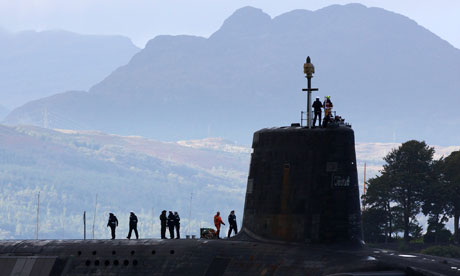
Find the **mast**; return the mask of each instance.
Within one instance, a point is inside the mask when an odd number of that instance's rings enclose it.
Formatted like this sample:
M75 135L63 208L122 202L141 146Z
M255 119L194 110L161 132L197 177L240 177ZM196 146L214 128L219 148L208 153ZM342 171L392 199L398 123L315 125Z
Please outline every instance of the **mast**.
M365 210L364 197L366 193L366 161L364 164L364 176L363 189L362 204L362 209Z
M188 233L190 236L191 220L192 208L192 204L193 192L191 192L190 199L189 215L189 222L188 229Z
M96 219L97 205L97 199L98 195L96 193L95 206L93 219L92 232L92 239L94 239L95 235L95 223Z
M363 195L367 194L366 193L366 163L365 161L364 168L364 176Z
M318 91L318 89L316 88L312 88L311 85L311 78L312 78L315 71L314 65L311 62L311 60L309 56L308 56L306 60L306 63L304 63L304 72L306 76L307 80L307 87L306 89L302 89L302 91L307 91L307 119L307 127L311 129L311 120L312 122L311 114L311 92L314 91Z
M83 220L84 228L83 235L85 241L86 239L86 211L84 211L83 216Z
M154 237L155 229L155 205L157 201L158 201L156 195L153 200L153 203L151 209L151 225L152 237Z

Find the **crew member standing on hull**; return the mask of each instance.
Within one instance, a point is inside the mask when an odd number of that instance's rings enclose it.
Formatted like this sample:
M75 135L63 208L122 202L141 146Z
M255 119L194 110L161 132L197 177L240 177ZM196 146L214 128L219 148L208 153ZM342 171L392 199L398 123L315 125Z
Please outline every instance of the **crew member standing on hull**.
M330 118L331 114L331 113L333 105L330 99L330 96L326 96L326 98L323 105L325 112L325 117L329 116Z
M171 240L172 239L174 239L174 231L175 221L175 217L172 211L169 211L168 220L168 226Z
M166 239L166 235L165 237L166 231L167 221L166 210L163 210L159 218L160 218L161 224L161 239Z
M136 236L136 239L138 239L138 235L137 224L138 220L137 217L134 212L130 212L129 225L129 230L128 234L127 239L130 239L131 237L131 236L133 229Z
M331 120L332 113L331 115L333 105L330 99L330 96L326 96L326 98L323 105L324 110L325 114L323 123L323 127L327 127L328 124Z
M115 230L118 225L118 221L116 217L113 213L109 213L109 218L108 220L107 227L110 227L111 231L112 240L113 239L115 239Z
M175 211L174 214L175 219L174 224L176 231L176 239L180 239L180 219L179 215L177 211Z
M214 222L216 229L216 233L217 239L220 239L219 235L220 233L220 229L221 225L225 225L222 220L220 216L220 212L217 212L215 216L214 217Z
M319 97L316 97L316 99L312 106L314 110L314 116L313 123L313 127L315 127L316 121L318 118L319 126L320 128L322 124L321 121L321 116L322 112L321 109L323 106L323 104L321 102Z
M229 238L231 234L232 230L234 230L235 236L238 233L237 226L235 211L233 210L232 210L228 217L229 226L228 237Z

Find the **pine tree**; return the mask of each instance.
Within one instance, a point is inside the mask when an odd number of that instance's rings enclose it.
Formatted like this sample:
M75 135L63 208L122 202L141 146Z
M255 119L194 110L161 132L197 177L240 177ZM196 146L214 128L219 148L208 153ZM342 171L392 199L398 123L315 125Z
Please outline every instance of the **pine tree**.
M423 199L423 194L424 188L431 182L430 173L432 168L434 149L430 147L423 141L410 140L404 143L398 148L391 151L384 159L386 163L382 172L382 176L388 177L388 179L391 184L391 193L392 201L396 203L401 209L404 234L404 241L409 242L411 229L417 223L416 216L420 212Z

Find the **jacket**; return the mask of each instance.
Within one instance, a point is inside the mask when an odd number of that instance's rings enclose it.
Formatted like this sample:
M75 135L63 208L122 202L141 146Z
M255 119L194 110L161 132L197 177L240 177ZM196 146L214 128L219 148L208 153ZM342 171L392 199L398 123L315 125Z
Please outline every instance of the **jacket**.
M136 215L132 214L131 213L129 222L130 226L137 226L137 224L138 220Z
M220 216L219 215L215 215L214 218L214 223L216 227L220 227L221 224L225 225L225 222L224 224Z
M107 224L108 228L109 226L112 227L117 227L118 225L118 221L116 216L114 215L112 216L110 216Z
M169 227L171 227L175 225L175 218L174 213L173 215L172 213L168 215L168 221L167 223Z
M315 113L320 113L321 111L321 107L322 109L323 105L319 100L315 100L315 101L312 106L314 109Z
M166 214L164 214L162 213L159 218L160 218L161 224L162 226L166 226L167 219Z
M228 221L230 225L235 225L237 224L236 219L236 215L232 214L234 215L230 214L228 217Z

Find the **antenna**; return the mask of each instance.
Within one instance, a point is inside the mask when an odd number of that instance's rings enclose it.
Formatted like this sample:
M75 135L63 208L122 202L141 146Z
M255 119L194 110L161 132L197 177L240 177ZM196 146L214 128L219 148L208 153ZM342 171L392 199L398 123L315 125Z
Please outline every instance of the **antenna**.
M86 211L84 211L83 216L84 231L83 234L84 240L86 240Z
M98 196L96 193L95 206L93 219L92 232L92 239L94 239L95 233L95 223L96 219L97 205L97 200Z
M366 193L366 161L364 164L364 175L363 190L363 198L362 202L363 210L365 210L364 197Z
M189 220L188 231L188 235L190 235L191 221L192 208L192 204L193 192L191 192L190 199L189 215Z
M364 176L363 195L367 194L366 193L366 161L364 164Z
M39 225L39 217L40 201L40 191L38 192L37 201L37 206L36 223L36 229L35 237L38 241Z
M153 238L153 234L155 231L155 210L152 206L152 236Z

